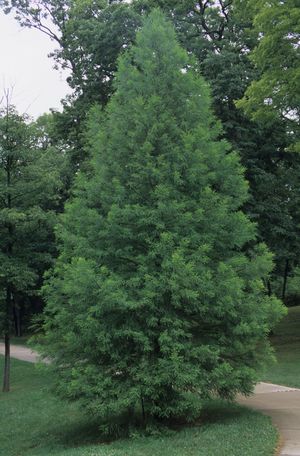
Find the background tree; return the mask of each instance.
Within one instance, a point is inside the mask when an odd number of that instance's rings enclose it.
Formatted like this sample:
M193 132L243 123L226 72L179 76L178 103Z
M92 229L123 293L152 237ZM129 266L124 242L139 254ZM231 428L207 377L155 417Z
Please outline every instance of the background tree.
M32 305L32 299L41 283L42 274L51 265L55 248L53 232L53 228L56 218L54 209L59 203L59 193L61 185L61 172L64 158L53 149L41 147L37 143L36 128L28 122L28 118L18 114L13 106L9 104L9 96L6 96L6 106L0 110L0 300L1 324L0 328L5 340L5 365L3 391L9 391L9 372L10 340L13 320L17 336L21 331L21 315L26 307Z
M43 354L52 358L50 368L56 372L58 393L70 399L81 401L85 408L97 417L106 419L139 406L144 423L148 415L162 419L181 416L195 418L199 412L199 405L195 398L217 393L224 397L233 397L237 392L250 393L256 378L256 370L269 359L270 351L266 335L282 313L281 303L265 293L261 278L266 279L272 265L271 256L262 245L255 248L255 227L240 210L247 196L247 186L238 157L225 141L219 139L220 127L212 115L208 88L184 50L178 45L173 28L158 11L153 11L137 36L137 44L119 60L115 94L109 104L106 123L94 140L94 162L90 173L78 177L76 194L67 207L58 231L61 252L54 271L45 290L47 301L44 330L45 334ZM90 126L94 139L98 112Z
M257 75L247 88L243 97L237 104L249 116L261 125L264 131L273 131L270 136L274 151L262 158L265 148L260 153L259 161L265 162L259 173L253 174L254 179L252 208L253 212L259 215L259 225L261 234L276 255L276 270L274 284L282 298L289 303L290 298L286 296L288 277L299 264L300 238L299 225L299 197L300 161L299 154L295 153L299 147L299 94L300 90L299 61L300 12L296 1L282 1L275 0L270 2L251 0L247 2L240 2L240 15L242 8L247 10L252 22L252 35L260 36L250 54L250 59L258 70ZM298 302L292 301L292 305Z
M10 12L14 14L21 26L37 29L48 36L57 44L57 48L51 55L55 62L56 66L69 70L68 82L74 93L64 99L64 109L63 113L56 112L54 116L57 137L67 142L73 173L77 170L86 157L86 150L83 139L84 125L88 111L95 104L106 105L112 92L112 84L118 56L132 43L138 26L141 22L141 18L130 5L123 1L95 0L82 1L74 0L40 0L36 1L0 0L0 4L6 13Z
M254 29L261 37L251 55L251 59L261 72L260 77L256 80L252 81L239 105L255 119L261 119L263 123L272 122L274 118L283 120L289 133L289 141L295 150L300 150L299 137L300 76L299 67L299 61L300 15L299 4L297 0L288 0L282 1L276 0L268 1L262 0L254 2L251 0L246 2L253 12Z

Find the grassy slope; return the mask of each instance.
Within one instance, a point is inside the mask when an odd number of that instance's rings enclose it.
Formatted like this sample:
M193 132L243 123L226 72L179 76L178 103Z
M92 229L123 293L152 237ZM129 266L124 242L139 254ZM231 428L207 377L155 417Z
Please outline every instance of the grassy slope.
M208 406L203 417L201 426L186 428L176 432L172 430L169 435L117 441L110 444L103 444L96 425L90 423L75 406L64 403L51 395L48 390L52 380L45 373L40 372L29 363L13 360L12 365L12 391L8 394L0 393L0 456L153 456L265 456L272 455L276 443L277 435L268 418L242 407L225 403L215 403ZM2 372L3 358L0 356L0 368Z
M262 379L265 381L300 388L300 306L290 308L287 316L283 319L275 330L274 335L271 340L276 352L277 359L277 363L269 368Z

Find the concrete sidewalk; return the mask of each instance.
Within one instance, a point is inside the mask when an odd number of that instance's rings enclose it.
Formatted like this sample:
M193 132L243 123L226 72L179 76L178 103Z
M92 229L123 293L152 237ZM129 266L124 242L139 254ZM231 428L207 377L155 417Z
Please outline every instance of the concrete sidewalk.
M259 383L256 387L253 395L247 398L243 397L238 397L238 402L242 404L258 410L271 417L274 424L278 429L281 435L282 445L278 455L285 456L300 456L300 389L291 388L267 383Z
M37 354L27 347L23 346L13 345L11 345L10 350L11 357L21 360L29 362L34 363L38 362L39 359ZM4 356L5 348L4 343L0 343L0 354Z

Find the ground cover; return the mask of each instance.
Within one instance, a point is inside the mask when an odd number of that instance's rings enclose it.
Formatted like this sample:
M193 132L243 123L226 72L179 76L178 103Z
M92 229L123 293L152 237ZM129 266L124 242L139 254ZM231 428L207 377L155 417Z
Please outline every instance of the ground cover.
M262 380L265 381L288 386L300 388L300 306L288 308L288 314L278 325L275 329L271 341L276 353L277 361L275 365L270 366L268 370L264 374Z
M167 433L149 437L140 437L112 442L108 444L103 442L96 423L91 423L75 405L66 404L53 396L49 390L52 384L51 377L47 374L38 370L32 364L12 359L12 391L7 394L0 393L0 456L143 456L158 456L162 455L183 456L271 456L276 445L277 435L275 430L272 426L269 418L237 405L224 402L216 402L208 404L198 426L188 427L181 429L171 430ZM2 369L3 357L0 357L0 369Z
M23 336L19 337L11 337L11 344L15 345L19 345L26 346L29 338L31 336ZM4 340L2 339L0 339L0 342L4 342Z

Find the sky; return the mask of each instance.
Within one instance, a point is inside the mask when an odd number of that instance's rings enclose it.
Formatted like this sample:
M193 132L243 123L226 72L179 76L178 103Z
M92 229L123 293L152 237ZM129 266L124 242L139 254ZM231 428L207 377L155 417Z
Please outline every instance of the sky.
M12 16L7 16L0 10L0 100L4 89L13 87L12 98L12 102L17 108L20 113L26 113L35 118L52 108L61 109L60 101L70 90L66 82L67 72L56 71L53 67L55 61L47 56L57 46L49 38L37 30L21 28Z

